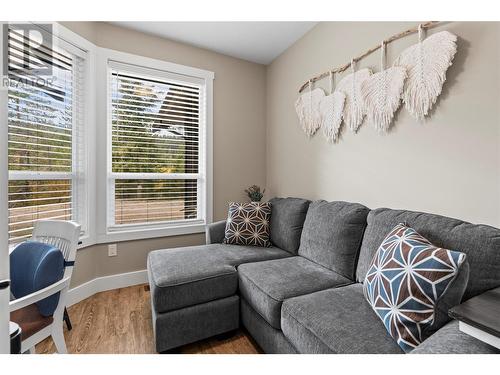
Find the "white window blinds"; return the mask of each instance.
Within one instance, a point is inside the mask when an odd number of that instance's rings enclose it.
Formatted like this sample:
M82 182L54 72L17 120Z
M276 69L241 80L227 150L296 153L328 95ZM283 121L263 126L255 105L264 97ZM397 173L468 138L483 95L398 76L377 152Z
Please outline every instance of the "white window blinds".
M111 145L109 199L110 208L108 218L109 227L116 227L200 220L202 172L200 165L202 114L200 110L204 86L178 77L172 79L167 75L153 72L139 73L134 69L117 63L116 65L110 64L109 75L109 118L111 133Z
M83 126L83 121L84 59L58 46L39 46L39 41L31 39L24 34L12 29L8 33L8 61L10 84L8 92L8 156L9 178L9 239L11 243L18 242L30 236L35 221L41 219L77 220L85 227L85 219L83 214L85 202L85 168ZM51 65L50 76L35 73L37 66Z

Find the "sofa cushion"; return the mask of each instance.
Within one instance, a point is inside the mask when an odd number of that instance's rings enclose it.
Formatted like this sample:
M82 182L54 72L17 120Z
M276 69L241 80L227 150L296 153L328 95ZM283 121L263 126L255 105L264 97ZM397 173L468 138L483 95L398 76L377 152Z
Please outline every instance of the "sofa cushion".
M271 213L271 205L268 201L263 203L259 202L241 203L229 202L228 217L226 223L224 242L226 244L247 245L254 246L267 247L271 246L270 239L270 228L269 228Z
M254 262L291 256L288 252L274 247L266 248L218 244L207 245L170 249L158 250L149 253L147 263L152 299L155 310L161 313L234 295L237 289L237 275L235 267L244 262Z
M450 320L447 313L450 308L460 303L467 283L469 270L465 254L435 246L413 229L399 223L386 237L377 251L373 259L364 282L364 291L366 299L383 322L387 330L405 352L410 352L424 340Z
M282 308L281 327L285 336L300 353L339 353L352 354L387 353L404 353L401 349L387 332L383 324L364 298L362 285L358 283L347 286L333 289L329 289L306 295L289 299L284 302Z
M404 222L414 229L436 246L466 253L470 269L468 285L461 300L466 300L487 290L500 286L500 229L485 225L476 225L455 219L432 214L409 211L380 208L370 212L368 216L368 223L361 247L356 275L358 281L363 281L367 272L370 263L375 253L386 235L397 223Z
M311 203L306 216L298 254L344 276L354 280L354 276L357 257L366 224L366 220L369 209L362 205L356 203L340 202L328 202L321 200Z
M297 256L289 258L280 259L256 263L248 263L238 266L239 287L241 295L272 327L280 329L281 305L285 299L310 293L324 289L350 284L352 281L338 274L302 257Z
M300 240L304 222L310 202L311 201L299 198L274 198L269 201L271 204L270 239L272 244L293 254L296 255L300 244Z

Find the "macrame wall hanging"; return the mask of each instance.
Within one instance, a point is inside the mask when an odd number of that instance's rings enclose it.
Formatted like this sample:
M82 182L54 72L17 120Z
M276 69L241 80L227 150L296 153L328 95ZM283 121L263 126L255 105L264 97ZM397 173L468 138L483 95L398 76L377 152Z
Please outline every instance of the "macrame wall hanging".
M361 91L361 87L364 81L368 79L372 73L371 70L366 68L356 71L355 61L351 60L351 65L352 73L343 78L339 83L337 89L346 95L346 102L342 118L351 131L357 132L366 114L366 107L362 99Z
M301 125L307 136L313 136L321 126L325 136L329 142L338 142L342 123L356 134L366 115L369 123L382 133L387 132L402 101L408 111L420 121L427 115L441 93L446 77L446 71L451 65L457 50L457 37L448 31L439 32L424 39L424 30L435 25L439 22L431 21L394 35L342 66L320 74L302 85L299 91L300 96L296 102L295 107ZM391 42L418 31L418 43L404 50L391 67L386 68L386 46ZM381 48L381 64L380 71L374 74L367 68L356 70L356 63ZM328 95L320 88L313 89L313 83L327 77L330 77L330 91ZM352 72L341 79L334 90L333 80L336 73L344 72L350 67ZM309 91L302 93L307 86Z
M419 42L403 51L399 57L394 61L394 66L404 67L407 72L407 77L404 92L402 98L406 108L413 116L419 120L423 119L435 103L442 90L442 87L446 79L446 72L451 64L457 50L456 42L458 37L447 31L439 32L424 40L423 37L424 30L420 24L418 31L419 37Z
M386 69L386 47L385 42L381 42L381 71L372 75L363 82L361 86L361 95L368 115L369 121L379 132L386 132L389 128L395 112L399 108L404 86L404 81L406 77L406 68L398 66Z
M309 85L309 91L301 95L297 100L295 104L295 108L302 128L308 137L314 135L321 126L322 118L319 110L320 106L320 103L324 96L324 91L320 88L312 89L312 81Z
M335 78L334 73L330 73L330 86L329 95L323 97L320 103L321 125L323 128L323 132L326 138L330 142L337 142L342 119L342 115L344 108L346 97L346 95L342 92L334 90L334 80Z

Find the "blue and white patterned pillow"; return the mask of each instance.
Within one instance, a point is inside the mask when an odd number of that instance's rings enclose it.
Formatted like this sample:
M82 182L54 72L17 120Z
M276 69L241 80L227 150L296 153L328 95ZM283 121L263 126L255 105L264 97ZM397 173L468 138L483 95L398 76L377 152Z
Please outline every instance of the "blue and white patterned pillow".
M386 237L375 254L364 281L364 294L373 309L383 322L387 330L405 352L409 352L426 339L435 322L436 312L436 304L447 294L451 296L446 302L446 306L460 303L468 278L468 266L465 254L441 248L435 246L413 229L403 224L398 224ZM464 277L456 278L460 271L466 273Z

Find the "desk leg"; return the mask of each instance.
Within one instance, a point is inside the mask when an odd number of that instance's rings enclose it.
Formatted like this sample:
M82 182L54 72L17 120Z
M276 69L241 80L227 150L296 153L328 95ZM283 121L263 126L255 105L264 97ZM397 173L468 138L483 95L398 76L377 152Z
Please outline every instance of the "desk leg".
M72 330L72 326L69 315L65 306L64 312L63 319L65 322L67 326L68 331L70 331Z

